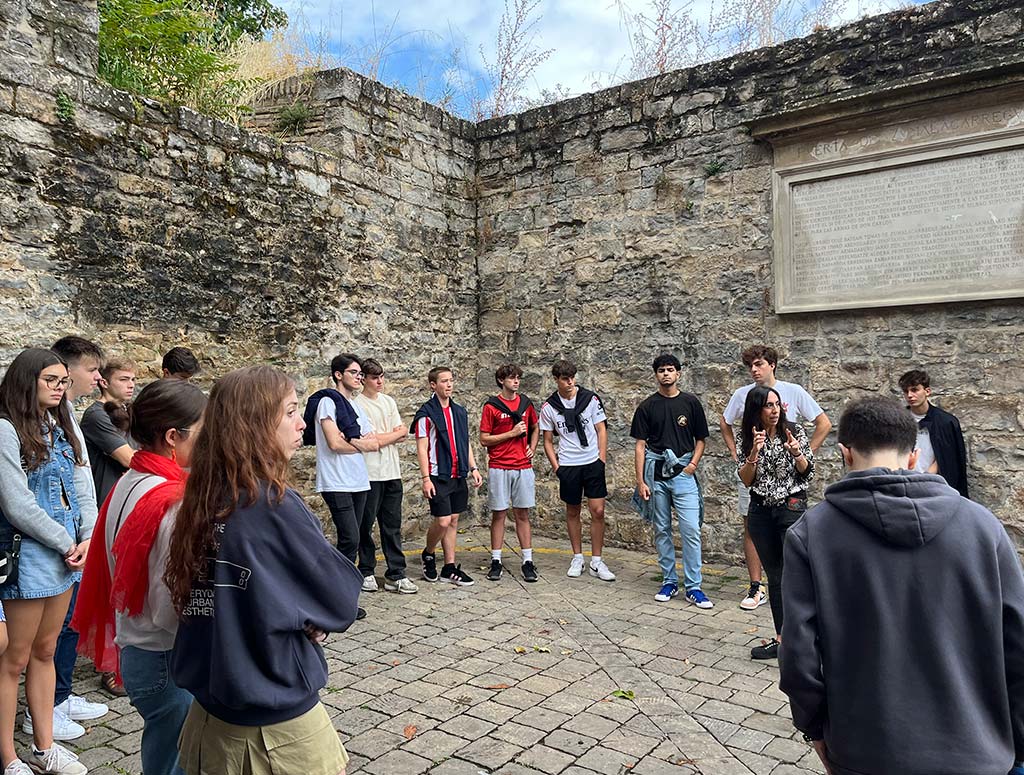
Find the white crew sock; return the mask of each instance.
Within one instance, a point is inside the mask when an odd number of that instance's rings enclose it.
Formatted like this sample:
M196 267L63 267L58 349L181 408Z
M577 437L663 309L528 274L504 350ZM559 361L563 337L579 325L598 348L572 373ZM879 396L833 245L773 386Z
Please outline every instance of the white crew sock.
M532 562L532 548L525 548L521 550L523 562Z
M583 553L573 554L573 559L582 562L585 560Z
M601 556L599 555L592 555L591 560L591 566L593 567L597 565L601 562Z
M491 556L492 560L496 560L500 561L502 557L502 549L491 549Z

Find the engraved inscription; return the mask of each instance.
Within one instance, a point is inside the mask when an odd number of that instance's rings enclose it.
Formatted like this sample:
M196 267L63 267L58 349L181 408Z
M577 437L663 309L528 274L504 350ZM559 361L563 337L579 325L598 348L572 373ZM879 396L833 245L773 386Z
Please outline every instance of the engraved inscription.
M856 299L869 306L872 302L923 295L953 295L973 287L1020 286L1024 273L1024 148L1014 148L796 184L790 187L791 221L790 246L792 302L800 304Z

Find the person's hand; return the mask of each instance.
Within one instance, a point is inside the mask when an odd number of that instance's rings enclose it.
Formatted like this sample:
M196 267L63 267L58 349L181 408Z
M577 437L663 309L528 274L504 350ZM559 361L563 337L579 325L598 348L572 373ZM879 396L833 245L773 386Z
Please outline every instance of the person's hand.
M527 446L525 453L526 458L529 460L534 457L535 450L531 446Z
M403 441L410 437L409 436L408 431L405 425L397 425L392 429L392 433L399 434L400 431L402 435L398 435L396 441Z
M317 628L311 624L307 624L304 628L304 633L311 642L317 644L323 644L327 638L327 633L324 631Z
M786 435L787 439L783 446L786 450L794 459L798 457L802 454L799 442L793 435L791 431L787 428L786 431Z
M512 431L515 437L522 436L527 433L527 425L525 421L521 421L513 427Z
M752 452L759 454L766 444L766 432L762 430L754 429L753 434L753 439Z
M637 489L640 496L644 501L650 500L651 496L651 490L649 486L644 482L642 481L637 484Z
M471 471L471 477L475 488L479 488L483 483L483 479L481 474L478 469Z
M89 539L75 545L69 554L65 556L65 562L68 568L75 571L83 569L85 564L90 541Z
M737 449L733 448L735 449L730 450L730 452L732 459L734 463L738 463L739 461L739 455Z
M379 451L380 447L380 440L374 431L370 433L362 436L363 440L370 445L370 451Z
M688 464L683 468L683 473L691 477L695 475L697 467L692 462Z
M824 739L812 741L812 745L819 756L825 768L827 775L833 775L833 771L830 765L828 751Z
M428 500L433 498L435 496L436 490L432 480L428 478L424 478L422 481L422 491L424 495Z

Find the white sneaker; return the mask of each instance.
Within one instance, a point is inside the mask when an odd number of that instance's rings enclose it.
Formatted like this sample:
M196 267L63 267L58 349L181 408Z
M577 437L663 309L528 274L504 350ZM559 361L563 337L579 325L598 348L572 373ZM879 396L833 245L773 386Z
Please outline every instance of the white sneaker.
M761 605L768 601L762 584L755 588L752 583L749 588L746 596L739 605L743 610L754 610Z
M87 775L88 769L79 761L79 757L58 744L54 743L47 751L37 751L33 745L32 754L35 764L33 768L42 775Z
M68 741L77 739L85 735L84 727L72 720L62 711L55 707L53 714L53 739L63 741ZM32 719L27 707L22 728L23 732L29 735L34 734Z
M402 578L396 581L386 580L384 587L386 591L404 594L414 594L418 592L418 587L407 578Z
M30 767L20 759L14 759L4 770L3 775L35 775Z
M62 704L55 706L71 719L75 721L93 720L101 717L107 714L109 709L106 704L99 702L91 702L80 696L71 694Z
M573 578L580 577L582 574L584 563L583 558L574 556L566 575Z
M606 565L602 559L595 564L592 562L589 567L589 574L603 581L612 581L616 580L616 576Z
M379 587L375 577L373 575L364 577L361 589L364 592L375 592L379 591Z

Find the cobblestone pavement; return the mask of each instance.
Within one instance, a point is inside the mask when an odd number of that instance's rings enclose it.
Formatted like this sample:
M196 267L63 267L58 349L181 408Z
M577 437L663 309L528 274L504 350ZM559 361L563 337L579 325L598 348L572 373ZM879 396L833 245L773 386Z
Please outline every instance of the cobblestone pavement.
M607 583L586 575L573 580L564 575L571 555L565 542L537 539L535 555L541 581L526 585L519 574L519 558L505 547L506 572L499 582L488 582L482 569L489 561L487 532L475 529L460 535L459 560L478 582L467 588L421 582L418 554L410 551L409 575L421 588L416 596L381 592L361 596L369 617L326 644L331 680L321 695L351 756L348 772L372 775L532 775L664 775L707 774L800 775L823 772L812 750L793 729L785 696L779 692L777 664L751 661L748 648L772 633L768 605L749 613L737 607L747 584L744 568L705 565L705 592L716 602L713 611L700 611L679 597L665 604L652 600L662 577L653 556L610 548L604 557L619 579ZM88 734L79 741L82 760L97 774L141 773L139 750L142 723L125 699L112 701L110 715L88 726ZM91 666L80 663L76 691L98 685ZM100 692L84 692L90 699L102 699Z

